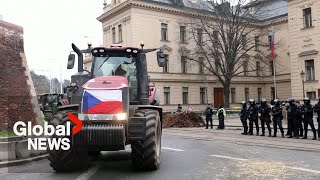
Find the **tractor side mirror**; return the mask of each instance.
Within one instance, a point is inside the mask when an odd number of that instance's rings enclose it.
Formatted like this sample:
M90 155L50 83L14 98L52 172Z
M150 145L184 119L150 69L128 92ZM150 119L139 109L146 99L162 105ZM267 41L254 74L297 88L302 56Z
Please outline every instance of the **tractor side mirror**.
M75 55L73 54L69 54L68 59L67 69L72 69L74 67L75 59Z
M165 67L167 62L166 61L164 53L161 51L157 51L157 59L159 67Z

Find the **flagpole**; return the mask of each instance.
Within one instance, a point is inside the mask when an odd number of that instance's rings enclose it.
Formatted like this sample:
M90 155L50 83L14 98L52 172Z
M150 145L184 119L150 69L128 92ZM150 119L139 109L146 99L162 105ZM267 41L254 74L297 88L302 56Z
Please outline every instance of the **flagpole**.
M275 65L276 67L275 62L275 43L274 30L272 25L272 53L271 51L272 55L273 66L273 70L274 74L273 72L274 78L273 76L274 80L274 88L275 92L274 93L275 99L277 99L277 93L276 78L276 70Z

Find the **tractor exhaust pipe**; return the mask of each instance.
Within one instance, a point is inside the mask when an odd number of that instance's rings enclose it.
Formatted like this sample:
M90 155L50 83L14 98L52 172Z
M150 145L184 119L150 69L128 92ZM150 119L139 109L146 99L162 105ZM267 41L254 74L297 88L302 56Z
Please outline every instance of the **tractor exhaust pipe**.
M77 53L78 59L78 72L82 73L83 71L83 55L81 51L76 45L72 43L72 49L75 50L73 51Z

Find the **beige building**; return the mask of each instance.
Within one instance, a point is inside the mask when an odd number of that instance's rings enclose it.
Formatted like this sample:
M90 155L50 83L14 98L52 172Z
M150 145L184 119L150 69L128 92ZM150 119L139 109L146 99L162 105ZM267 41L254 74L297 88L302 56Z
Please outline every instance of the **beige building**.
M187 23L190 21L192 0L152 0L148 1L138 0L112 0L111 4L105 5L104 12L98 19L102 24L104 45L109 46L114 43L120 43L124 46L139 46L139 42L143 40L146 48L160 47L167 56L168 65L165 69L157 66L155 53L148 53L148 69L151 81L156 83L157 88L161 90L161 103L167 110L176 108L179 103L185 108L191 105L195 109L203 109L208 101L216 106L223 102L223 87L213 75L200 73L200 68L197 64L193 64L181 60L182 54L193 49L193 45L181 38L188 35ZM257 30L252 34L258 41L257 49L247 57L255 60L257 66L261 66L261 71L242 74L232 80L230 99L231 106L237 106L242 101L251 98L258 100L264 97L269 100L274 98L273 69L270 49L268 45L270 32L275 32L276 56L276 82L277 96L282 100L292 96L296 98L302 98L302 81L300 75L301 69L306 73L305 92L312 98L317 97L319 82L315 80L318 76L316 68L318 55L318 42L320 36L316 33L318 22L311 19L312 26L303 18L308 18L309 7L316 9L320 6L320 2L313 0L291 0L287 1L279 0L263 0L263 12L258 18ZM312 11L312 18L320 16L320 11ZM85 68L89 69L92 62L88 59L85 63ZM260 63L262 58L270 59L267 64Z

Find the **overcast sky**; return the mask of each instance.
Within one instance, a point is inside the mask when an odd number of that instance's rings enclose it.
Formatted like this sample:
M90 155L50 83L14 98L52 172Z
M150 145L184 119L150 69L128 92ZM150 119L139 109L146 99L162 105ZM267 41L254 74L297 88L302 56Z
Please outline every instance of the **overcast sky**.
M22 26L24 29L25 51L28 63L30 69L34 69L39 74L51 75L60 78L60 66L62 66L64 78L68 78L77 70L76 66L73 71L66 69L67 57L72 49L71 48L71 43L74 43L82 48L86 48L87 41L92 41L94 46L99 46L102 42L102 27L100 22L95 19L102 14L104 0L0 0L0 15L3 15L3 20Z

